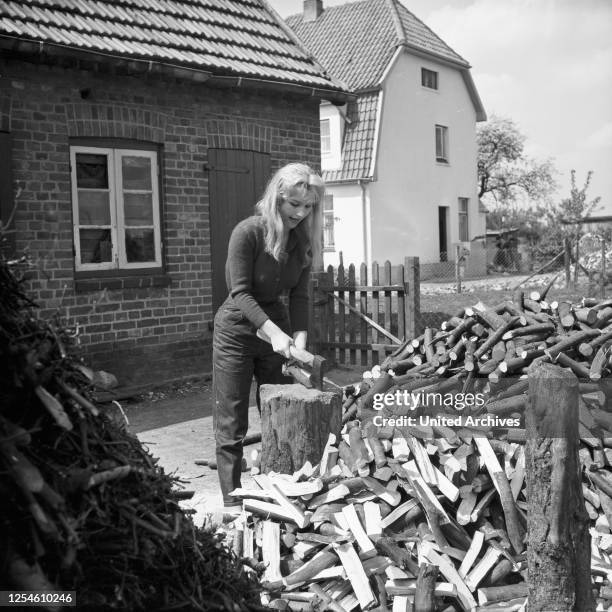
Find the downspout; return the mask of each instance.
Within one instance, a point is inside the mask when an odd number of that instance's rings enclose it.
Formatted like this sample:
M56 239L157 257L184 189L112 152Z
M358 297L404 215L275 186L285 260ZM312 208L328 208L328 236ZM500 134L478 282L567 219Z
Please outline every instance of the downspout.
M372 264L371 257L371 238L370 205L366 193L366 186L367 182L362 179L358 179L358 183L361 189L362 216L363 228L363 250L365 262L368 269L370 269Z

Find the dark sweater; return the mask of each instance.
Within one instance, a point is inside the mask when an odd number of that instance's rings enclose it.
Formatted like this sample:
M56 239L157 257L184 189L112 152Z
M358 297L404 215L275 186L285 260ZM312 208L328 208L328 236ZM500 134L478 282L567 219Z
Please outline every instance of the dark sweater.
M268 307L277 305L282 292L289 291L289 314L292 332L307 330L308 324L308 282L310 271L310 265L304 265L303 248L300 235L294 230L290 231L286 248L286 257L282 263L275 260L265 249L265 222L262 216L252 216L238 223L232 232L229 243L226 265L226 282L231 296L235 304L256 328L261 327L269 317L266 311Z

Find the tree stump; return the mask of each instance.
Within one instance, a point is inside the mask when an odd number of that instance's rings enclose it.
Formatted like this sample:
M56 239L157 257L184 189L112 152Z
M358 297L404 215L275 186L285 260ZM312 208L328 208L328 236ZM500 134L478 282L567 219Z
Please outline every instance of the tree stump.
M528 565L528 595L530 612L554 610L558 612L579 610L583 611L595 610L591 589L590 556L590 535L588 529L588 519L583 498L578 453L578 408L579 402L578 379L571 371L546 363L540 363L529 369L529 402L526 416L527 438L526 443L527 509L528 539L527 553Z
M260 390L261 408L262 443L261 468L262 474L271 471L290 474L298 470L308 461L315 465L319 463L330 433L340 436L342 401L341 393L308 389L298 383L290 385L262 385Z

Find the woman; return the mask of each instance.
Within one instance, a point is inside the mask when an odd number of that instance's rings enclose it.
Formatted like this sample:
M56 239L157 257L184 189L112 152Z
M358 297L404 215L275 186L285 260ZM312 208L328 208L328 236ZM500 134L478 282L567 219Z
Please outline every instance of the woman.
M226 279L229 295L216 314L213 339L213 411L218 473L224 506L229 510L240 508L240 503L228 494L240 485L241 465L243 450L242 442L247 432L249 396L253 375L257 381L257 398L259 406L259 387L263 384L276 384L290 382L282 373L282 362L289 357L290 345L302 349L306 347L308 315L308 283L313 254L320 246L315 222L324 192L324 182L308 165L292 162L278 170L270 180L261 199L256 206L258 214L241 221L234 229L230 238L226 266ZM286 290L289 294L289 313L279 298ZM258 331L271 342L264 341L257 335Z

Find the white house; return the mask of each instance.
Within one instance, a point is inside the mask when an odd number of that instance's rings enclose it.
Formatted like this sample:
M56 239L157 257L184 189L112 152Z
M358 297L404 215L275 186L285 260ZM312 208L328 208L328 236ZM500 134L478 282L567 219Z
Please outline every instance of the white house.
M357 94L357 100L339 107L326 102L320 106L322 166L330 195L325 206L325 264L337 264L341 252L345 263L401 262L404 256L418 255L422 262L440 262L454 259L456 243L470 246L470 238L485 232L485 212L477 197L477 163L476 122L486 120L486 115L470 73L470 65L397 0L366 0L325 8L321 0L305 0L303 14L287 18L288 24L327 71Z

